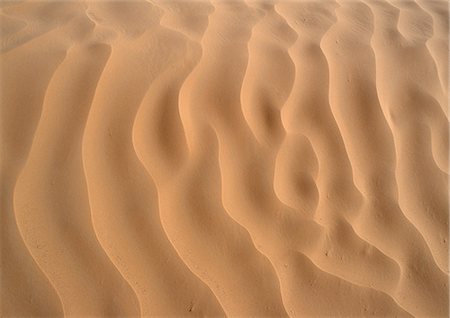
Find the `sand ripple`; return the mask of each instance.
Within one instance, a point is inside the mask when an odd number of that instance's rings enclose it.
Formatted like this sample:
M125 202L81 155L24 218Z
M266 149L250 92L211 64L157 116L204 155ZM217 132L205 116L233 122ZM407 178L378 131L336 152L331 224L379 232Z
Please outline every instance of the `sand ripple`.
M449 315L448 262L449 216L448 188L449 144L448 95L448 4L444 1L208 1L25 1L1 2L1 20L2 204L2 316L301 316L396 316L445 317Z

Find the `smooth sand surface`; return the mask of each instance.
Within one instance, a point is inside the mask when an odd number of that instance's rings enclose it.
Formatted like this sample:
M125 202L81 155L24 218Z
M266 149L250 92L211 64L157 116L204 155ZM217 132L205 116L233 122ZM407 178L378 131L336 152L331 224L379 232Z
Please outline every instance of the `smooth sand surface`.
M1 295L2 317L202 316L271 317L445 317L449 316L448 211L449 136L448 89L449 12L447 1L418 0L304 1L99 1L1 1L1 16Z

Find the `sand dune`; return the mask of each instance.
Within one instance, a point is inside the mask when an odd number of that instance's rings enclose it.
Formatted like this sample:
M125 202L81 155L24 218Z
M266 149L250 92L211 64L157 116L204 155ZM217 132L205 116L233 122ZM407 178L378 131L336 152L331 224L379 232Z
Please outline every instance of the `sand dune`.
M448 175L449 171L448 54L449 9L446 1L411 0L309 1L149 1L5 1L1 3L1 178L2 254L1 305L3 317L65 316L86 317L116 316L347 317L383 316L445 317L449 315L448 259L449 219Z

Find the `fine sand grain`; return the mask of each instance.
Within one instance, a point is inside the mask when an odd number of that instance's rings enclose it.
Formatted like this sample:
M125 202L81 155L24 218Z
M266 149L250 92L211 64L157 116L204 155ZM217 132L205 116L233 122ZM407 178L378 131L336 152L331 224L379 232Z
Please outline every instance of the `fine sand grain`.
M449 317L449 201L448 190L449 156L448 81L449 59L449 8L445 0L275 1L255 0L189 1L185 0L111 1L0 1L1 71L1 317L205 316L254 317Z

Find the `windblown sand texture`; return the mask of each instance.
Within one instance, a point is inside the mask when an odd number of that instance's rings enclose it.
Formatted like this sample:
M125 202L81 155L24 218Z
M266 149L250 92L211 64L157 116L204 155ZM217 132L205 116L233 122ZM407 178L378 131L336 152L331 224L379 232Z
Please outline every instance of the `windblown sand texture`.
M203 316L256 317L366 317L445 317L449 315L448 256L449 222L448 203L449 133L448 108L448 1L213 1L1 1L1 244L1 295L2 317Z

